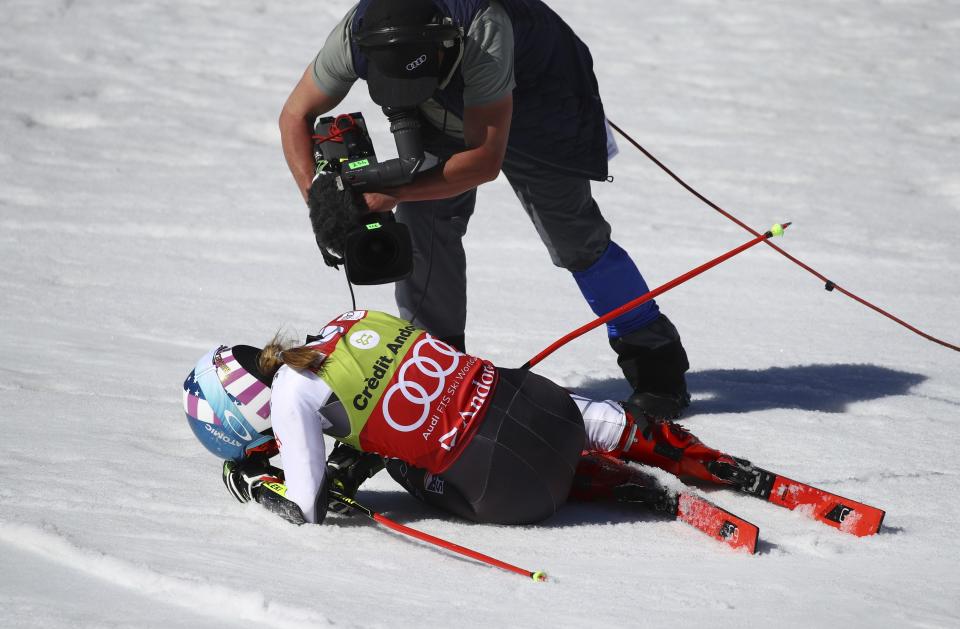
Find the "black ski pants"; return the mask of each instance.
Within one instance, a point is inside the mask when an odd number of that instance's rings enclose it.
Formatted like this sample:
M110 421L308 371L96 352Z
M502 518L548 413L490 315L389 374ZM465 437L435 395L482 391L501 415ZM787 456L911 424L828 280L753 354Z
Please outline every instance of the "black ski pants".
M464 518L481 523L527 524L541 521L553 515L566 500L585 441L583 418L567 391L545 378L521 369L500 369L498 382L489 408L474 436L454 463L444 474L438 477L394 459L388 461L387 468L392 477L419 500Z

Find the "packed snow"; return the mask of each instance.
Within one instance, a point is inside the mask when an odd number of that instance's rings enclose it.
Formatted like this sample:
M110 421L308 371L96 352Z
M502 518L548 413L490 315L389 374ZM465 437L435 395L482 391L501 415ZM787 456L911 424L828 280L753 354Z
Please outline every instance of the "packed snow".
M505 527L468 524L422 507L383 474L362 487L359 500L401 522L549 576L542 584L412 541L359 518L334 517L324 526L293 527L254 504L240 505L222 488L218 462L195 441L181 410L181 382L199 356L220 342L262 344L279 328L300 337L352 305L343 275L323 266L301 201L281 156L276 120L285 97L349 2L3 0L0 8L0 333L3 442L0 447L0 624L6 627L228 627L243 622L269 627L674 627L954 627L960 625L959 357L840 295L763 245L664 295L659 302L684 335L694 404L683 423L706 442L792 477L888 510L881 534L859 539L747 496L703 487L709 498L761 527L759 554L735 553L681 523L622 506L572 505L539 526ZM844 287L948 342L959 343L960 246L960 5L952 0L585 2L551 2L591 47L608 116L711 199L757 229L791 219L782 246ZM483 187L466 242L470 267L468 349L503 366L519 366L555 339L592 318L568 273L554 267L503 179ZM751 237L694 198L621 139L610 182L593 188L615 234L655 287ZM628 391L600 329L558 351L536 369L565 386L599 397L622 398ZM339 110L365 112L381 154L391 154L386 124L360 84ZM358 288L358 307L393 311L392 288Z

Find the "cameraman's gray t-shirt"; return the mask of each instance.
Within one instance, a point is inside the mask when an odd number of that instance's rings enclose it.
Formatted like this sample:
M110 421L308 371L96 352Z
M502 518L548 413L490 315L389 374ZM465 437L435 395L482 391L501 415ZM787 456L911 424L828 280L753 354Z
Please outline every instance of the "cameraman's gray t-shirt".
M495 101L512 92L515 86L513 28L509 16L498 2L491 0L487 9L478 13L465 36L463 55L460 66L464 82L464 107L484 105ZM344 97L358 78L354 69L350 44L350 26L356 11L355 5L332 31L312 64L315 84L330 97ZM435 127L454 137L463 138L463 122L432 98L419 106L425 118ZM447 50L455 54L456 47Z

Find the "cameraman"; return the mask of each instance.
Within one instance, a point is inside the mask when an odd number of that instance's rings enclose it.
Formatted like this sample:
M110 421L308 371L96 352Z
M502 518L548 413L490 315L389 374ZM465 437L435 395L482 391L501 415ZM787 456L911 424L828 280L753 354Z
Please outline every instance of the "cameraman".
M414 316L429 331L463 350L466 318L466 262L462 242L476 199L476 187L504 173L547 248L554 264L570 271L594 312L601 315L647 292L648 286L628 254L610 239L612 231L591 195L590 181L607 178L608 133L589 50L562 19L539 0L362 0L341 19L290 95L279 118L286 161L305 199L315 171L311 131L314 118L336 108L358 78L366 79L371 98L380 106L417 109L423 123L423 147L441 160L441 166L419 174L408 184L362 195L372 211L397 210L397 219L410 227L417 262L412 276L396 284L396 301L402 317ZM633 410L658 418L676 418L689 403L684 374L689 366L678 332L652 301L608 323L608 334L619 363L634 392L629 401Z

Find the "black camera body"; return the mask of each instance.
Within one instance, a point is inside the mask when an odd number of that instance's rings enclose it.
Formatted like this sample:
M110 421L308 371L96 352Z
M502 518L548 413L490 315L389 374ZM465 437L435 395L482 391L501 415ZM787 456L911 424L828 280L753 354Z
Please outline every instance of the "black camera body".
M343 256L347 275L350 282L357 285L375 285L396 282L409 276L413 269L413 258L412 241L407 226L396 221L392 212L371 212L361 217L357 226L348 233Z
M356 194L401 185L410 182L424 163L419 119L414 110L395 110L385 107L397 145L399 158L379 163L361 112L318 118L315 123L314 159L317 165L317 177L333 177L342 200ZM341 208L316 208L311 205L311 221L315 212L335 212L334 231L345 232L342 251L333 251L342 258L335 257L321 242L329 239L317 232L317 220L313 226L326 263L334 267L344 262L349 282L360 285L371 285L395 282L408 276L413 270L412 242L408 228L395 220L392 212L357 214L348 212L341 217L337 213Z
M369 166L371 157L374 165L377 163L375 152L362 113L355 112L350 114L342 114L335 117L331 116L318 117L314 124L314 157L318 172L342 173L345 164L358 168L362 167L364 162Z

